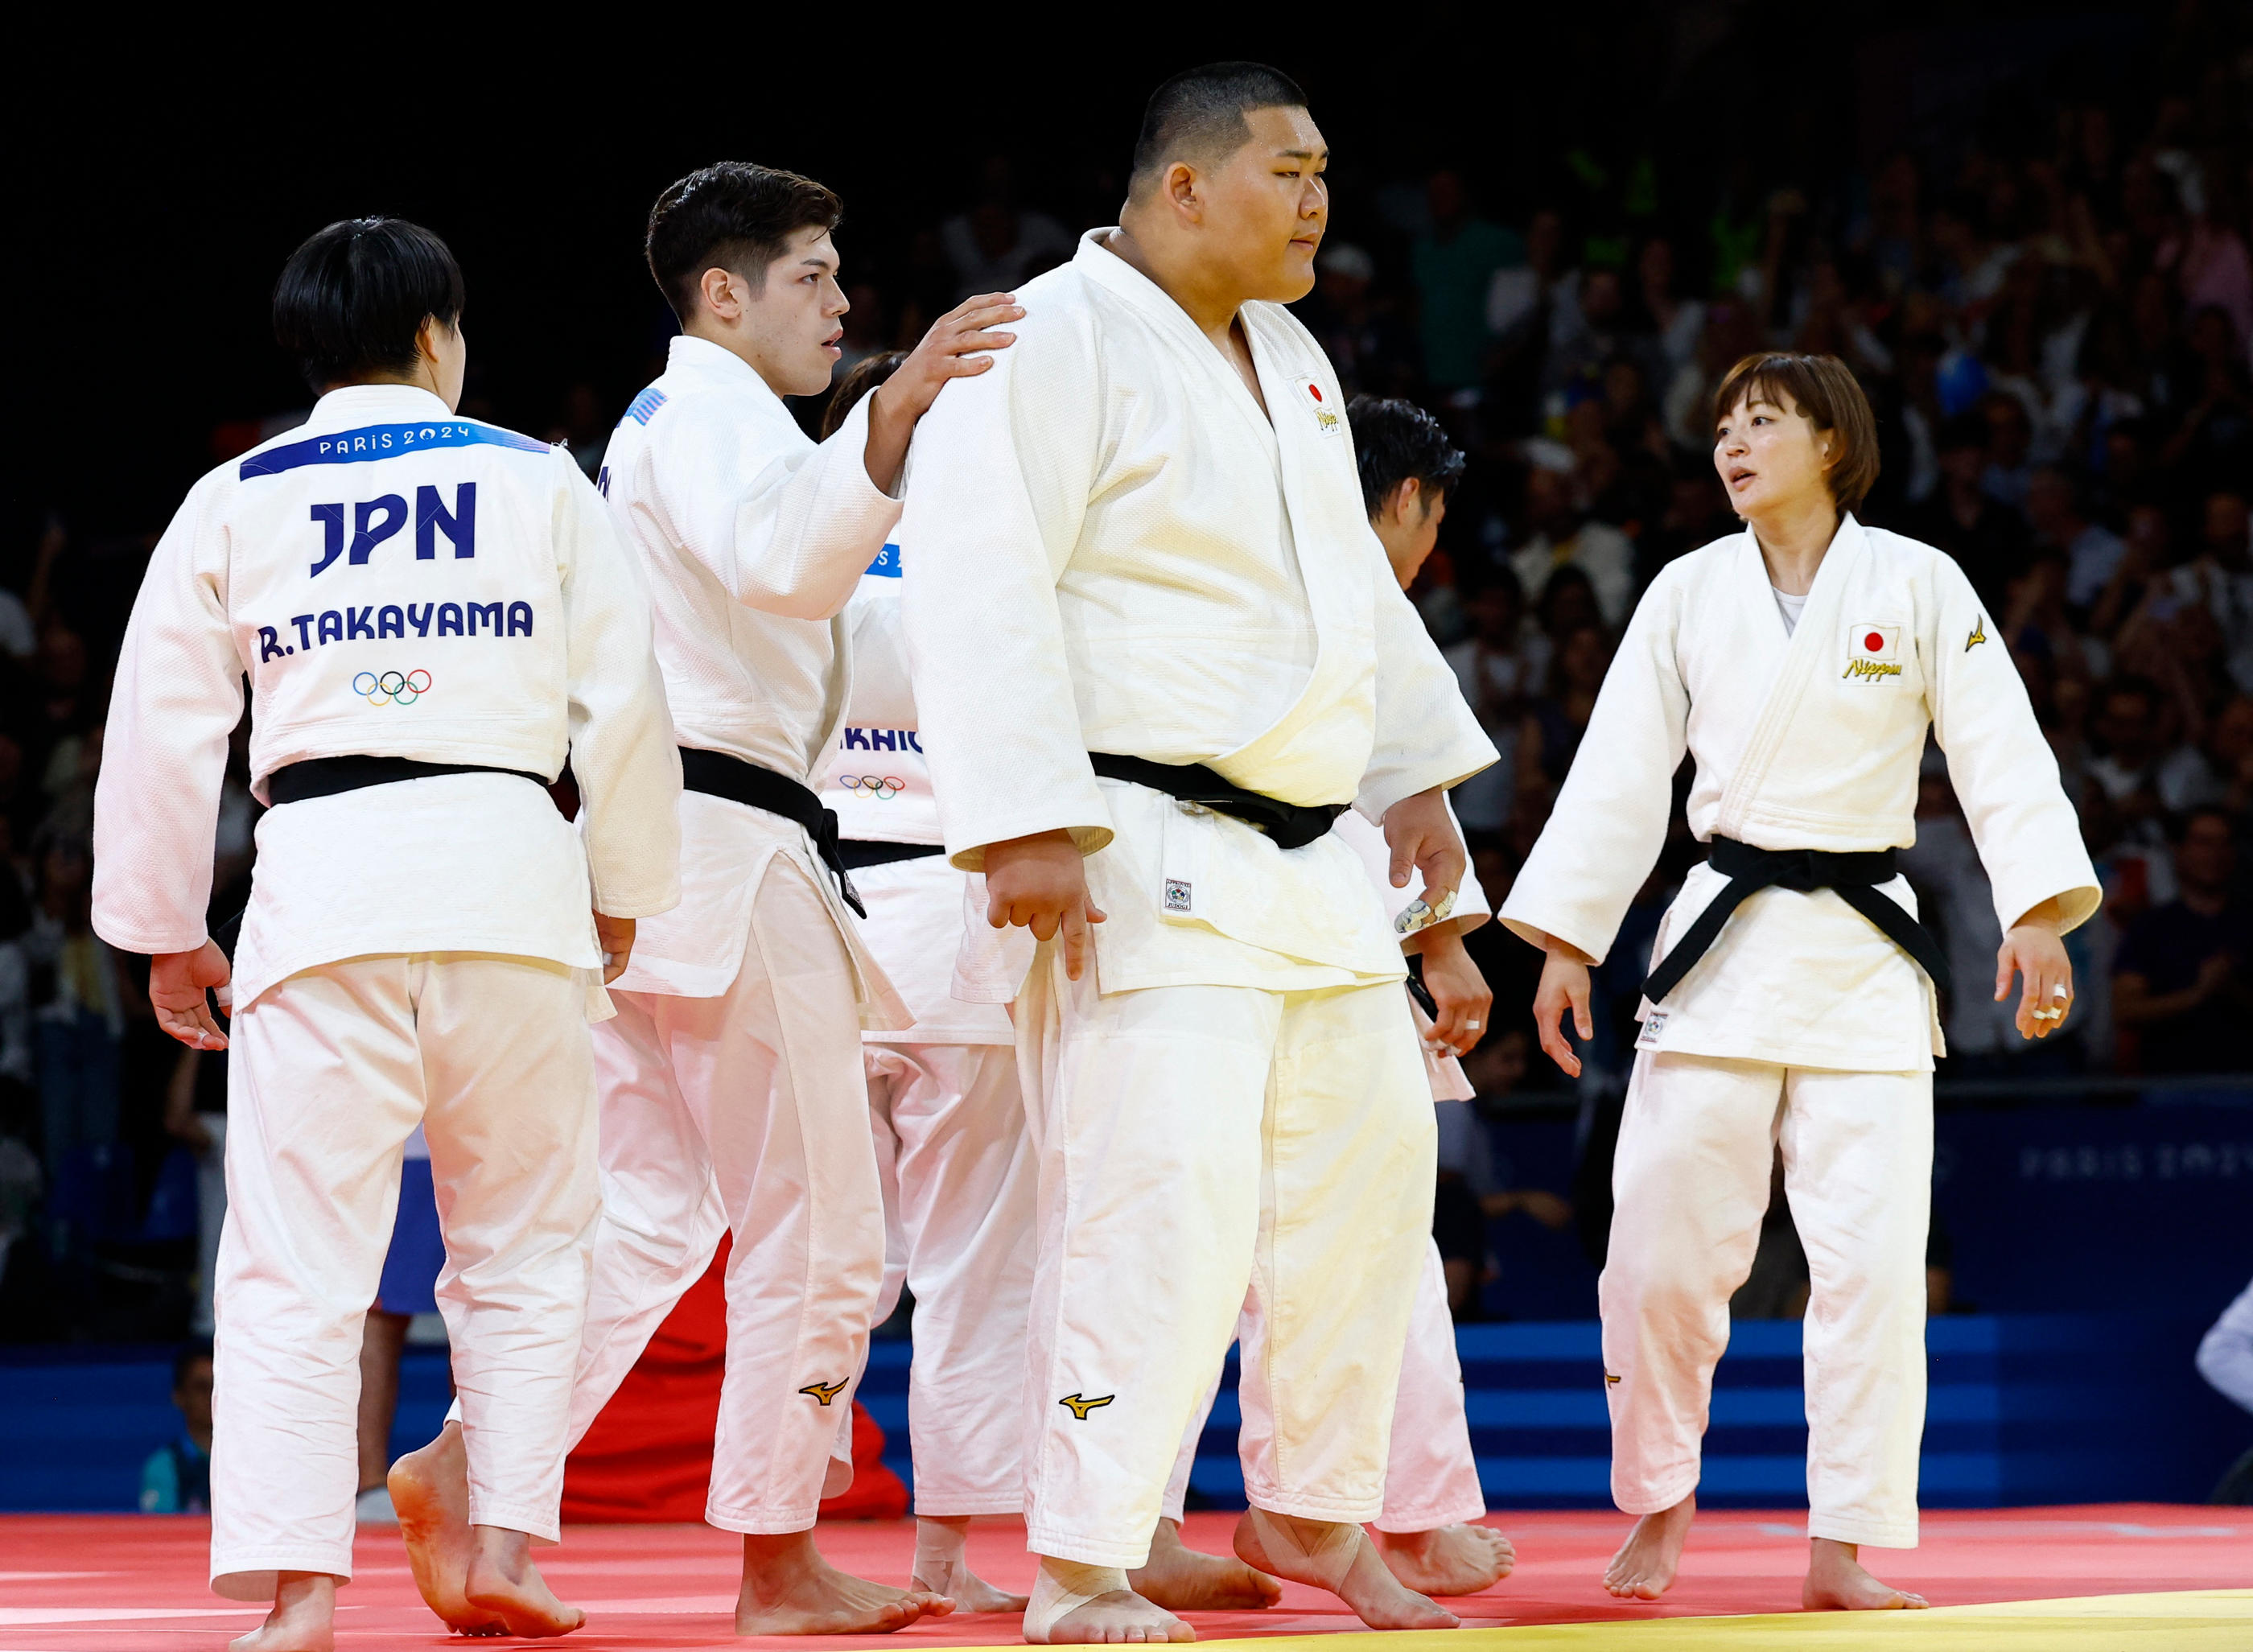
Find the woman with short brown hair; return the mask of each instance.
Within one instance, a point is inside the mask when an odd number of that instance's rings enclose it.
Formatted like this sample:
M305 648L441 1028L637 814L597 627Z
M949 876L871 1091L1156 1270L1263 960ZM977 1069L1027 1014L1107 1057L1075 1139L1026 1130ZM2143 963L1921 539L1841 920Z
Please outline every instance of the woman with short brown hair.
M1687 818L1712 855L1690 874L1658 931L1615 1165L1615 1213L1601 1290L1616 1502L1642 1517L1606 1576L1615 1596L1655 1600L1672 1581L1693 1513L1712 1370L1728 1340L1728 1299L1750 1270L1777 1149L1812 1277L1804 1335L1811 1555L1802 1600L1811 1609L1924 1606L1860 1567L1858 1545L1914 1546L1924 1395L1924 1273L1932 1150L1931 1072L1941 1045L1935 987L1946 971L1893 856L1915 840L1914 811L1927 728L1936 735L1991 880L2003 928L1995 997L2024 978L2016 1024L2031 1039L2058 1029L2072 1001L2061 933L2094 912L2100 895L2074 815L2008 652L1962 570L1933 547L1859 524L1854 515L1879 471L1873 418L1851 372L1829 357L1766 352L1738 361L1716 395L1714 464L1744 530L1668 564L1637 605L1551 819L1500 916L1548 955L1534 1009L1545 1050L1577 1075L1561 1016L1589 1037L1588 965L1601 959L1665 837L1672 777L1686 751L1697 761Z

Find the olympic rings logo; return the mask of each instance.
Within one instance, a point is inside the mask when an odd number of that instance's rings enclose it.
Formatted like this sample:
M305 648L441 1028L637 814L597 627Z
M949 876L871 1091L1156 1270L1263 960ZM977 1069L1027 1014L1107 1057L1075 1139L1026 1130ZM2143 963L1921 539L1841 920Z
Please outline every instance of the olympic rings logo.
M904 791L906 784L903 778L896 777L861 776L838 776L838 784L849 792L882 800L889 800Z
M432 680L428 672L419 668L404 673L395 671L387 671L380 673L362 670L352 680L352 690L375 706L389 704L411 705L431 688Z

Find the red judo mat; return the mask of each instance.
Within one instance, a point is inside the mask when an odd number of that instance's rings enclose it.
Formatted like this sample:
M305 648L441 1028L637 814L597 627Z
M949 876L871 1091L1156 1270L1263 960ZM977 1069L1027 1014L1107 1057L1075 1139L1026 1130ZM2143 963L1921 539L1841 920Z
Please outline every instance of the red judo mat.
M2253 1586L2253 1510L2132 1504L1927 1514L1918 1551L1867 1552L1874 1571L1941 1605ZM217 1648L258 1621L259 1612L213 1598L205 1586L207 1523L190 1516L0 1516L0 1652L144 1652L151 1647ZM1679 1584L1661 1603L1626 1607L1602 1593L1600 1572L1629 1523L1624 1516L1590 1510L1493 1516L1518 1544L1517 1572L1489 1593L1454 1603L1469 1628L1793 1611L1806 1558L1801 1514L1731 1511L1702 1515ZM730 1631L739 1550L736 1538L700 1525L569 1526L564 1544L540 1557L560 1594L589 1611L590 1621L568 1644L615 1649L809 1646L806 1640L739 1641ZM363 1528L352 1585L340 1594L337 1635L341 1647L454 1645L417 1601L396 1534ZM1288 1585L1280 1606L1265 1613L1189 1614L1202 1639L1358 1629L1331 1596ZM825 1523L819 1541L834 1563L871 1577L903 1582L913 1548L910 1521ZM980 1615L924 1621L897 1635L825 1638L831 1647L997 1645L1019 1639L1014 1615ZM979 1523L971 1537L973 1565L994 1582L1025 1589L1032 1573L1020 1525L1000 1519ZM1194 1546L1224 1551L1235 1516L1192 1515L1186 1535Z

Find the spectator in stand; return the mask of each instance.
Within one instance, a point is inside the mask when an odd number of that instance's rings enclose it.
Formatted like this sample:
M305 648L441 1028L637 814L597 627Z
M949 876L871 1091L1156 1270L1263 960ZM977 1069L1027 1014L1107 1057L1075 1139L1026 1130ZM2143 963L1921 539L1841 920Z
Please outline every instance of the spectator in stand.
M1640 582L1646 585L1666 563L1739 530L1740 524L1727 507L1726 497L1716 481L1711 464L1702 460L1678 460L1673 466L1667 491L1665 509L1656 524L1637 541Z
M2179 602L2201 605L2220 627L2229 675L2239 688L2253 689L2253 547L2249 547L2249 514L2246 494L2241 487L2210 491L2203 502L2199 547L2191 559L2173 570L2167 584Z
M2089 774L2117 806L2143 796L2152 801L2137 812L2177 813L2200 804L2208 794L2213 777L2196 746L2172 739L2166 706L2158 687L2146 679L2117 677L2103 692L2096 732L2103 750L2089 766Z
M1350 243L1325 241L1317 258L1317 284L1302 308L1302 317L1330 358L1349 397L1360 393L1395 395L1406 389L1416 373L1415 353L1391 307L1375 299L1376 263L1365 249Z
M2108 528L2089 519L2083 511L2078 486L2066 469L2053 465L2038 468L2030 481L2025 507L2036 545L2060 552L2066 560L2065 602L2084 616L2093 606L2126 554L2126 542Z
M2001 606L2009 582L2022 568L2030 539L2023 519L2016 511L1988 492L1982 484L1989 467L1989 425L1978 414L1964 414L1945 422L1936 443L1941 483L1931 499L1907 514L1902 532L1946 551L1957 562L1992 611Z
M2253 471L2253 378L2236 329L2227 314L2216 306L2198 311L2188 330L2191 361L2183 373L2187 400L2194 398L2178 428L2161 450L2161 464L2180 471L2196 486L2225 486Z
M1576 321L1553 335L1543 384L1552 410L1588 395L1601 395L1604 372L1613 361L1633 353L1636 343L1629 332L1623 281L1617 268L1590 268L1580 279Z
M117 1140L120 1112L120 1052L124 1033L124 983L113 951L90 928L91 851L85 840L55 842L43 854L39 905L27 943L33 959L52 971L52 996L36 1010L38 1079L45 1130L45 1158L51 1180L66 1175L66 1167L78 1150L106 1147Z
M1585 733L1612 653L1608 635L1601 626L1584 623L1569 629L1558 640L1545 694L1531 703L1522 725L1516 754L1517 812L1545 819Z
M1695 359L1705 327L1705 306L1699 301L1682 297L1678 293L1674 243L1664 235L1652 237L1644 243L1636 261L1637 330L1652 339L1654 363L1664 375L1656 380L1659 386L1671 382L1673 373Z
M1545 592L1553 575L1566 567L1579 569L1591 586L1602 624L1615 631L1624 624L1635 597L1636 553L1633 544L1619 528L1588 517L1567 473L1538 464L1528 471L1525 486L1525 516L1530 535L1511 557L1510 564L1524 592Z
M149 1456L141 1473L140 1512L150 1514L206 1514L210 1507L210 1461L213 1377L212 1351L209 1343L193 1343L180 1352L173 1363L171 1400L183 1417L181 1435Z
M2174 850L2175 899L2155 906L2130 924L2115 961L2114 1014L2117 1026L2136 1035L2137 1067L2145 1073L2211 1073L2243 1069L2244 1031L2253 1015L2253 912L2234 895L2236 847L2231 819L2221 808L2200 807L2184 816Z
M1425 188L1428 227L1412 243L1411 264L1419 302L1419 318L1426 379L1436 391L1453 392L1476 387L1484 370L1488 345L1487 296L1496 270L1524 261L1525 247L1516 234L1476 214L1461 176L1453 170L1441 170L1430 177Z
M2241 692L2229 699L2212 721L2206 751L2217 806L2226 809L2242 836L2253 826L2253 697Z
M1514 573L1505 566L1470 600L1472 634L1445 652L1468 701L1501 756L1495 764L1459 785L1451 796L1466 833L1494 833L1506 827L1515 791L1517 742L1528 701L1545 676L1551 651L1546 637L1526 621L1522 589Z
M951 303L982 293L1010 291L1031 277L1071 258L1076 238L1054 217L1022 207L1015 200L1013 165L1005 156L988 156L980 172L980 192L974 206L942 222L938 240L955 282Z

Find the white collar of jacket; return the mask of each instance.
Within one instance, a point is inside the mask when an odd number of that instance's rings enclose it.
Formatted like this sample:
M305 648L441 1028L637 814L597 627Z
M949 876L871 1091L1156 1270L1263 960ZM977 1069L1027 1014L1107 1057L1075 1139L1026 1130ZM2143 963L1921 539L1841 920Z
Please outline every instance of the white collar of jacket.
M1178 302L1139 269L1105 245L1106 238L1120 232L1116 226L1091 228L1082 235L1072 262L1086 277L1117 295L1167 328L1176 330L1207 351L1213 347Z
M680 334L671 338L666 372L692 374L736 388L752 388L779 407L782 400L751 365L724 346L692 335Z
M345 386L328 391L317 401L303 429L348 429L361 423L387 419L425 420L458 418L436 394L416 386L391 383L373 383Z

